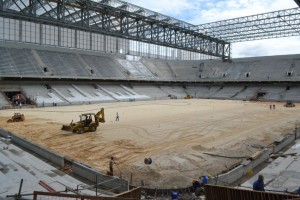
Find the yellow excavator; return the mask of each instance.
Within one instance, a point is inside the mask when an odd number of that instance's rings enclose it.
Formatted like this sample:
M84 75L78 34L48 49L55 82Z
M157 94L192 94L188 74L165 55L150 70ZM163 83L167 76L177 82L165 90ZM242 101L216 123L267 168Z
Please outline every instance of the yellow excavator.
M14 113L14 117L13 115L12 118L8 120L7 119L7 123L16 122L25 121L25 117L24 114L18 113Z
M99 126L99 123L105 123L104 108L100 108L102 109L96 114L92 113L88 113L82 114L78 117L80 117L80 121L73 123L73 119L69 125L63 125L61 129L61 130L70 131L72 130L72 132L81 134L85 132L94 132L96 131L98 126Z
M190 95L186 95L188 96L184 97L184 99L190 99L194 98Z

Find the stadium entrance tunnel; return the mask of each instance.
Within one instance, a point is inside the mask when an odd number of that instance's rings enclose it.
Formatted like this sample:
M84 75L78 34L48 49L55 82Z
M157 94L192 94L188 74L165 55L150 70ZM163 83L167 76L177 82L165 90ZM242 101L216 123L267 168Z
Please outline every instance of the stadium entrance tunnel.
M266 97L267 92L258 91L260 92L256 92L256 94L250 99L253 101L257 101L261 100L265 95Z
M10 102L14 105L19 105L19 103L26 104L26 99L24 95L23 95L21 91L15 90L17 91L4 91L2 92L6 95L5 96L9 102Z

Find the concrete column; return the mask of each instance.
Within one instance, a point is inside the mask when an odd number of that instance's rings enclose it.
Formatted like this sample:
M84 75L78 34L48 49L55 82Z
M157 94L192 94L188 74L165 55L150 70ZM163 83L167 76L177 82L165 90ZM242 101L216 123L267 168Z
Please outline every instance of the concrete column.
M75 30L75 41L74 39L75 44L75 48L79 48L77 47L78 43L77 45L78 40L77 35L77 30Z
M40 26L40 42L39 42L41 46L43 43L43 24L39 24Z
M57 38L58 42L58 46L61 46L61 27L58 27L58 31L57 29L58 33L57 37L59 38Z
M19 42L22 42L23 30L22 32L23 27L23 25L22 27L23 21L21 20L19 20Z
M116 42L116 53L120 53L119 51L120 49L119 44L119 40L116 36L115 38Z
M90 34L90 45L89 49L92 50L92 45L93 39L91 31Z
M103 44L104 42L104 52L107 52L107 36L105 34L103 38L104 38Z

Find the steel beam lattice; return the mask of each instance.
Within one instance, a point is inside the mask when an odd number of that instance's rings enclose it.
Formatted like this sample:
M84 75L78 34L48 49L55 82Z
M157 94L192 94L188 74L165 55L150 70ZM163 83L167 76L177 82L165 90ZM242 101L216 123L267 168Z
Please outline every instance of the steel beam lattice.
M209 55L226 59L230 59L230 43L226 41L199 32L194 30L194 25L182 21L124 2L117 0L100 0L96 1L86 0L1 0L3 9L0 11L1 16L33 21L43 23L50 24L104 34L132 40L164 46Z
M232 43L237 42L274 38L296 36L300 36L300 8L293 8L289 9L272 12L261 14L249 16L226 20L210 23L195 26L199 33L206 34Z

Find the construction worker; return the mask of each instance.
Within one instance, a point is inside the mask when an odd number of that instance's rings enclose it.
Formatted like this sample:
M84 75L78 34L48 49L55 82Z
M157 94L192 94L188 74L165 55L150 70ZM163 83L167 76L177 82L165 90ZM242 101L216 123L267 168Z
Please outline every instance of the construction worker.
M86 120L86 125L88 126L92 121L92 116L90 115Z
M199 177L202 182L202 186L203 186L208 183L209 178L207 177L209 176L202 176L200 177Z
M112 176L113 176L113 168L114 164L116 164L114 160L114 157L112 156L110 161L109 164L109 169Z
M179 192L175 190L172 190L171 193L171 199L174 200L179 200L179 196L180 196Z
M119 115L117 111L116 116L116 121L119 121Z
M258 177L258 181L257 179L253 184L253 190L260 191L265 191L264 186L264 179L263 175L259 175Z
M198 197L200 196L201 192L201 186L200 182L196 179L193 179L193 183L192 183L195 196Z

